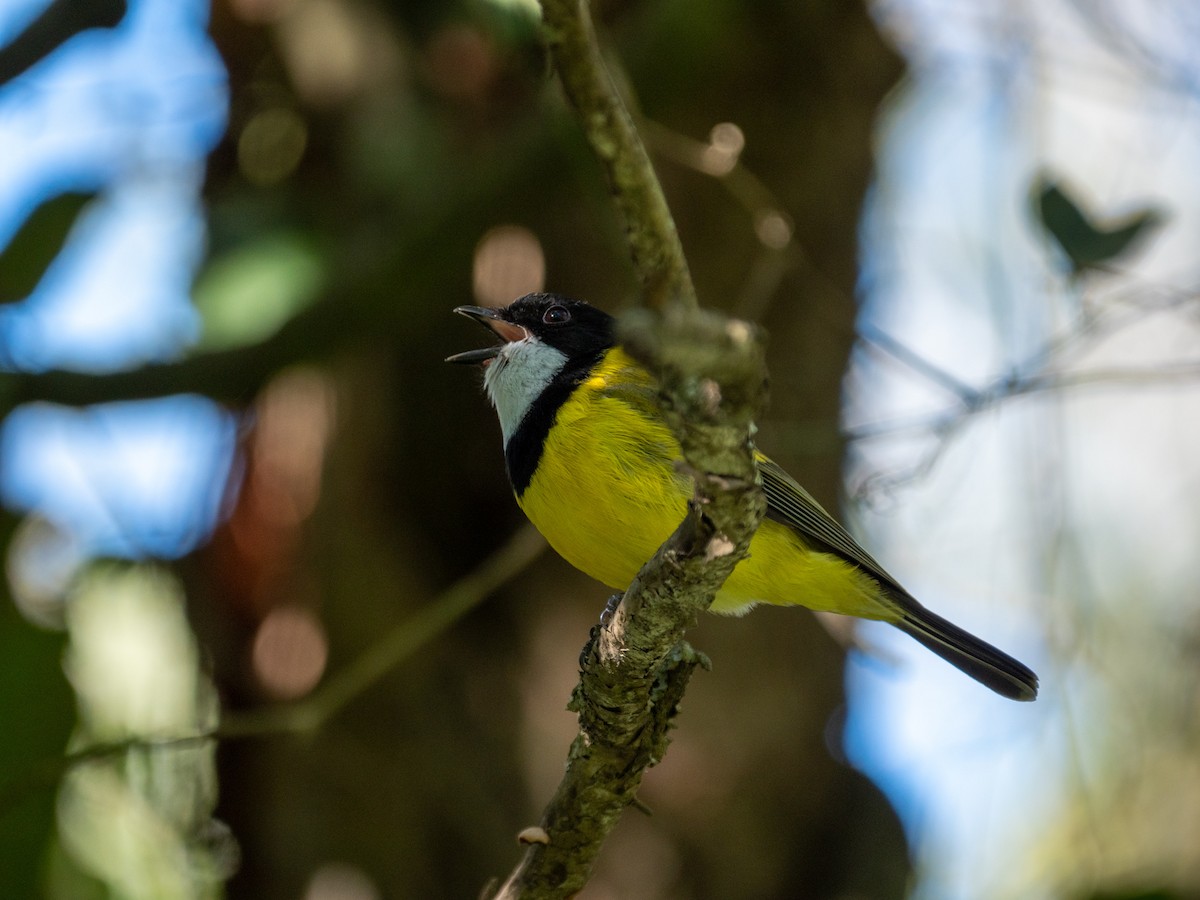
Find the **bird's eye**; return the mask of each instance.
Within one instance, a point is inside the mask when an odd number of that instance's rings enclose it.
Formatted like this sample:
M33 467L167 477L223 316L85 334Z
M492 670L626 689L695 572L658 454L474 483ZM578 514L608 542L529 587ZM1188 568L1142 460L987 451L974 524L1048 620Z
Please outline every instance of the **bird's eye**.
M570 320L571 315L568 309L559 305L555 305L548 308L543 315L543 323L550 325L556 325L565 323Z

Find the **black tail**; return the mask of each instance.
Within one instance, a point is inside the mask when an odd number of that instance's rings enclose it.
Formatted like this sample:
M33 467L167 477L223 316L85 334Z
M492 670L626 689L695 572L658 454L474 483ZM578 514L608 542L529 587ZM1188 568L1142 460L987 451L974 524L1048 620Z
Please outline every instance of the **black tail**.
M1002 696L1019 701L1033 701L1038 694L1038 677L1033 671L1020 662L954 624L919 605L916 601L906 596L901 618L893 623L927 648L968 675Z

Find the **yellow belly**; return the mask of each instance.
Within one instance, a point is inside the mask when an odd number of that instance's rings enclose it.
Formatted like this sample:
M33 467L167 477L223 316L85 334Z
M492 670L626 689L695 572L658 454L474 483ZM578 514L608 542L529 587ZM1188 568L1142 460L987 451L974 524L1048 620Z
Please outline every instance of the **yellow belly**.
M528 517L560 555L577 568L612 588L623 589L683 519L692 487L690 479L674 471L681 450L668 428L646 417L637 396L630 396L628 373L618 356L603 367L564 404L546 441L536 473L519 502ZM880 589L872 578L837 556L810 548L796 531L775 521L764 520L752 542L749 556L739 564L713 603L713 612L742 613L757 603L795 605L869 618L894 619L890 605L880 602Z

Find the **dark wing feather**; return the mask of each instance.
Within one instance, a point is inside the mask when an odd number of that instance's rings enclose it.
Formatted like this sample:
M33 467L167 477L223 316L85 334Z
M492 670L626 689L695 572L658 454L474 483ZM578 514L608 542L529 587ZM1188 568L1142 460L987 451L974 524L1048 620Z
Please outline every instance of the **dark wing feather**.
M879 582L900 618L892 623L933 652L981 683L1005 697L1018 700L1033 700L1037 697L1038 679L1035 673L1019 661L927 609L914 598L835 520L821 507L811 495L775 463L760 455L758 461L763 490L768 506L767 516L793 529L819 549L832 553L861 568Z
M881 583L907 596L900 584L800 485L780 467L768 458L759 455L757 460L762 482L762 489L768 505L767 516L797 531L805 538L819 545L819 549L830 552L860 567Z

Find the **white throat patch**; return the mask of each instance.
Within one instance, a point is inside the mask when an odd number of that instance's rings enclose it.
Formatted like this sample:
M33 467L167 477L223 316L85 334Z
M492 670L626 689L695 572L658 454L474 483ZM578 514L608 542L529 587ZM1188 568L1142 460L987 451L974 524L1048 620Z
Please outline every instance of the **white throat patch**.
M498 355L484 370L484 385L489 397L497 412L500 422L505 446L518 428L532 404L556 375L563 369L568 360L564 353L531 336L524 339L503 345Z

